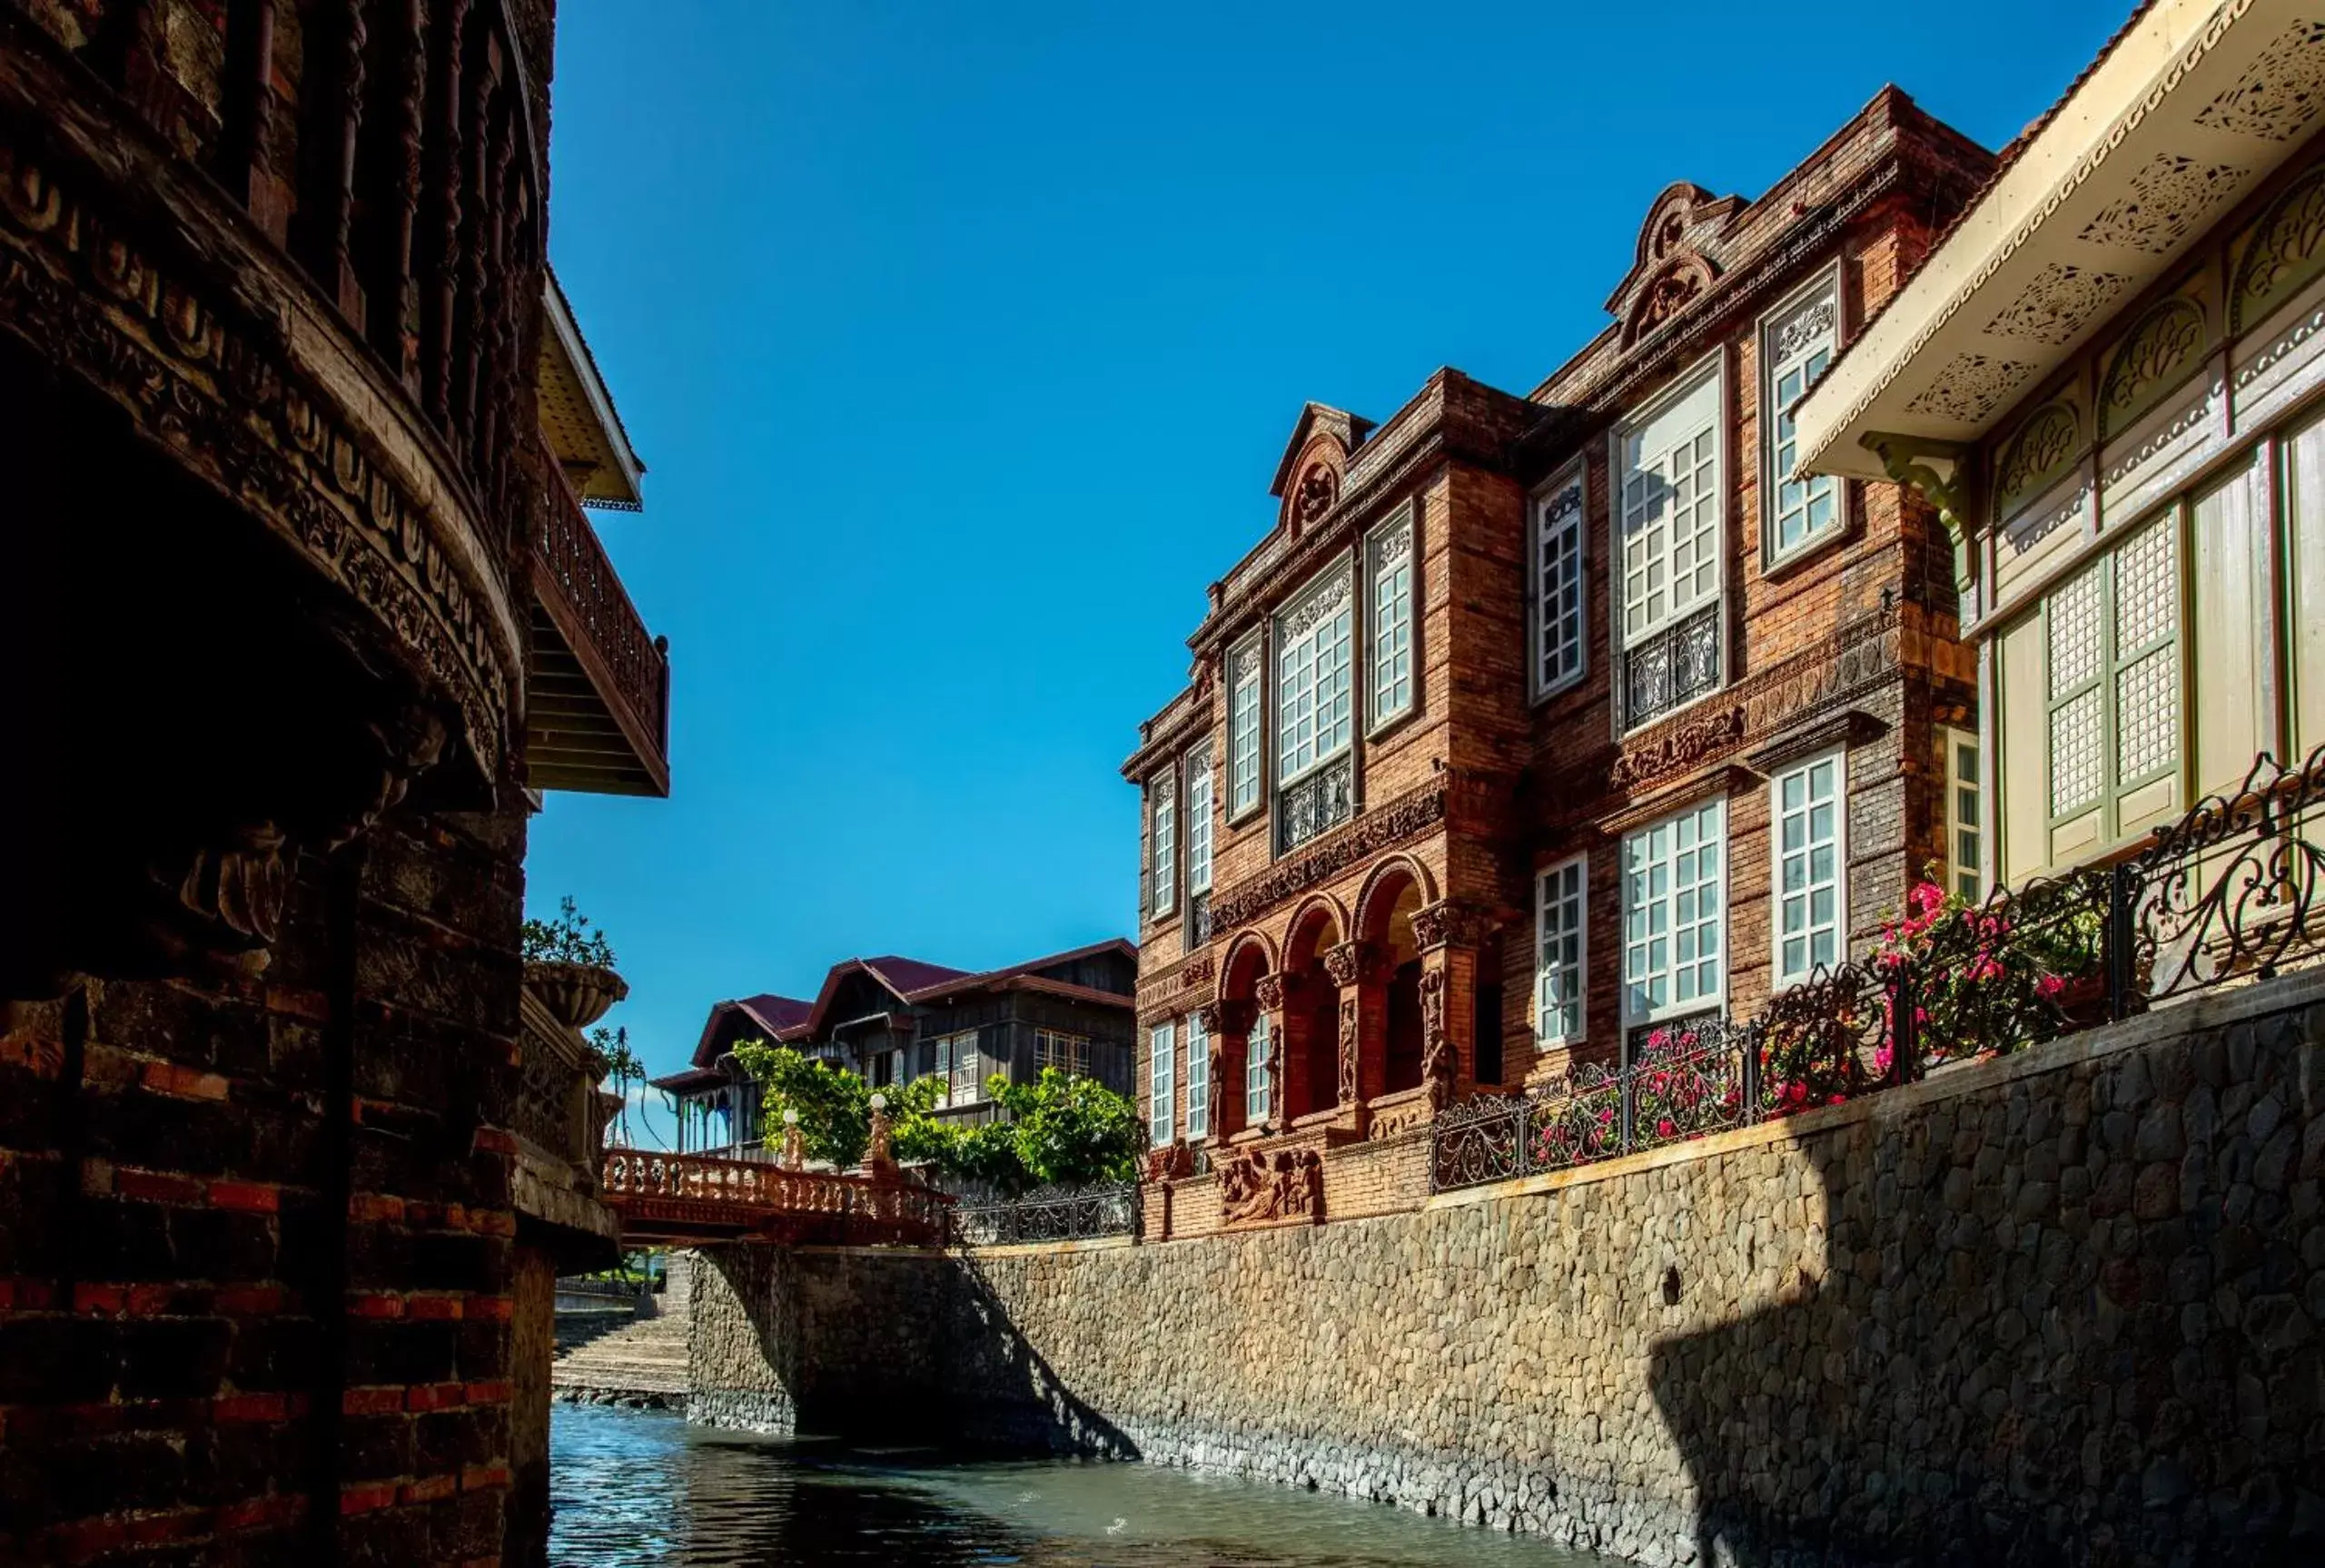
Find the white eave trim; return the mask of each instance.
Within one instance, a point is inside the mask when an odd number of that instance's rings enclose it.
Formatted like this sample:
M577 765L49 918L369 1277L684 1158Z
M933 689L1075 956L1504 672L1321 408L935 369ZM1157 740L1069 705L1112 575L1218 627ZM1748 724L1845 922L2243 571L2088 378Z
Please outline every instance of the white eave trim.
M599 429L600 438L618 474L624 493L620 497L608 498L603 503L634 510L641 505L643 468L629 443L608 391L596 368L569 303L553 271L544 269L543 310L558 353L582 395Z
M2325 121L2310 122L2282 140L2204 123L2201 116L2276 41L2303 21L2325 21L2325 0L2153 0L1806 399L1796 413L1807 470L1865 478L1885 478L1882 462L1861 443L1873 431L1954 443L1976 440L2146 288L2173 266ZM2160 251L2110 240L2094 219L2127 196L2160 158L2185 158L2198 170L2232 170L2207 184L2201 211ZM2055 265L2116 279L2084 319L2037 340L1988 330ZM1944 381L1953 396L1920 402Z

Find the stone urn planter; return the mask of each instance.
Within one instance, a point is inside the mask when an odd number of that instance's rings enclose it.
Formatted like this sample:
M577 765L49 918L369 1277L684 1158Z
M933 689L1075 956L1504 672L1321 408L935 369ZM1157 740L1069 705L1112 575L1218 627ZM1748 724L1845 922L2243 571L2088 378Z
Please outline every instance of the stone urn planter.
M598 964L532 961L525 963L524 984L561 1021L578 1031L598 1021L616 1003L628 996L628 983L612 969Z

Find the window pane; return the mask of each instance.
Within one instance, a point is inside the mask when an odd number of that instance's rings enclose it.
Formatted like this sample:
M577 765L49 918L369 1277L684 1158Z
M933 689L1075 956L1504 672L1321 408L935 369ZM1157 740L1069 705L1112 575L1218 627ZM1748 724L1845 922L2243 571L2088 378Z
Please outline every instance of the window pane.
M1557 1043L1581 1039L1583 1013L1586 861L1578 857L1540 873L1538 916L1538 1035L1544 1043Z
M1186 1122L1187 1135L1190 1140L1205 1137L1208 1131L1209 1049L1206 1031L1199 1015L1191 1015L1187 1021L1187 1101Z
M1230 746L1231 752L1231 812L1238 815L1254 806L1259 800L1261 761L1260 715L1261 687L1259 651L1255 646L1239 650L1231 659Z
M1537 504L1537 625L1539 640L1537 651L1536 691L1545 693L1573 678L1581 672L1584 643L1582 575L1583 483L1579 472Z
M1350 737L1350 598L1349 579L1343 575L1315 588L1286 612L1279 623L1278 687L1278 782L1299 776L1320 761L1336 755Z
M1212 752L1208 745L1188 754L1186 761L1187 797L1188 892L1192 894L1208 892L1212 884Z
M1723 992L1724 935L1720 842L1724 830L1724 802L1715 800L1627 836L1624 842L1625 1023L1636 1023L1717 1001Z
M1372 541L1370 550L1373 564L1371 624L1372 660L1371 715L1375 723L1408 710L1412 700L1412 527L1409 518Z
M1271 1036L1269 1016L1264 1011L1255 1015L1247 1040L1245 1098L1245 1116L1248 1126L1259 1126L1270 1114L1270 1076L1268 1069L1271 1051Z
M1827 369L1835 343L1837 316L1834 295L1829 285L1805 299L1767 327L1761 347L1768 370L1764 381L1763 429L1766 444L1766 470L1772 493L1766 522L1770 556L1780 556L1807 542L1831 526L1837 518L1837 481L1829 476L1797 476L1799 453L1793 409Z
M1166 1146L1173 1139L1173 1059L1175 1041L1175 1025L1165 1024L1153 1027L1150 1032L1150 1144L1155 1147Z

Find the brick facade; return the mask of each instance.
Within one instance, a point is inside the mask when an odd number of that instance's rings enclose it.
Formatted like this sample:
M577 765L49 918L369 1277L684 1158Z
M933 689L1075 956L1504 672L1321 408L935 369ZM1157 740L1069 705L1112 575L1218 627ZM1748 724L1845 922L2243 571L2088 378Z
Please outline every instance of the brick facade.
M1658 196L1641 232L1637 264L1608 303L1615 322L1523 399L1445 369L1383 425L1311 404L1293 433L1276 482L1277 527L1212 590L1187 688L1144 725L1123 775L1143 791L1140 1093L1148 1094L1152 1030L1173 1023L1173 1137L1186 1139L1190 1039L1209 1040L1211 1127L1187 1157L1157 1156L1150 1236L1408 1208L1427 1191L1425 1126L1453 1098L1549 1080L1578 1058L1612 1059L1642 1020L1625 1011L1625 835L1710 800L1721 800L1718 1005L1738 1017L1761 1005L1774 984L1770 779L1801 756L1842 756L1839 942L1858 945L1942 848L1934 729L1974 711L1975 672L1956 642L1949 548L1933 514L1889 485L1847 486L1830 526L1781 553L1765 539L1762 345L1829 278L1834 350L1872 317L1991 167L1991 156L1888 89L1760 200L1719 199L1683 182ZM1709 692L1633 723L1615 684L1627 658L1648 658L1652 638L1617 636L1626 536L1617 528L1617 444L1629 421L1707 372L1717 378L1717 679ZM1288 612L1296 636L1310 586L1339 566L1351 576L1351 734L1343 758L1277 786L1277 663ZM1552 1048L1538 1043L1536 876L1576 853L1588 855L1583 1034ZM1537 698L1536 504L1582 473L1579 676ZM1370 702L1378 603L1367 539L1411 517L1411 711L1376 725ZM1234 695L1252 648L1258 650L1262 783L1248 814L1232 811ZM1212 802L1209 894L1189 892L1188 759L1208 753ZM1248 1041L1261 1021L1278 1054L1265 1125L1243 1125ZM1343 770L1348 806L1310 833L1309 780ZM1155 804L1173 802L1172 883L1156 897Z

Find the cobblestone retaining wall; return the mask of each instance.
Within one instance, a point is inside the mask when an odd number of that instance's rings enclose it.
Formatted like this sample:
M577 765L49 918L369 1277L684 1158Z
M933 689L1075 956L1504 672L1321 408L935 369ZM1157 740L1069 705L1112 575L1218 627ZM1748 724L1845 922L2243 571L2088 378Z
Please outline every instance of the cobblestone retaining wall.
M909 1392L963 1432L1242 1473L1565 1539L1645 1561L2294 1562L2325 1553L2325 1372L2316 1325L2324 1315L2325 975L2224 995L1858 1103L1552 1178L1440 1198L1421 1213L1160 1246L989 1250L965 1258L809 1253L786 1259L780 1327L803 1424L845 1410L856 1424ZM918 1358L894 1355L935 1312L945 1325ZM697 1317L704 1350L727 1332Z

